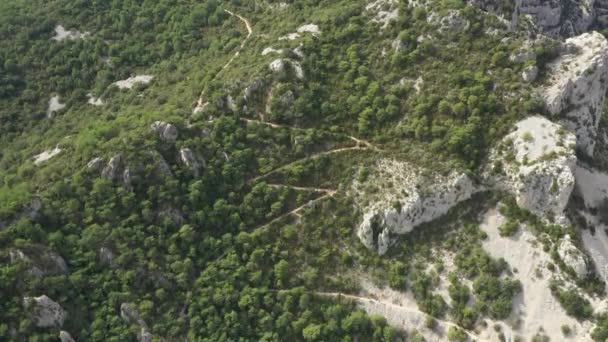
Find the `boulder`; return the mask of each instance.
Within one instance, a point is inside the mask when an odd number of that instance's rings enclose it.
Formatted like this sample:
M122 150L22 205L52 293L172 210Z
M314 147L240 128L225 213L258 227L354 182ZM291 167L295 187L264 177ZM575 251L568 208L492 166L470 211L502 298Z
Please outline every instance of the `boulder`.
M563 118L565 127L576 134L577 142L577 148L587 156L592 157L594 149L607 86L608 66L608 41L598 32L584 34L573 38L567 39L562 49L564 53L554 61L548 65L548 86L542 89L541 94L545 101L549 112L556 117Z
M122 156L119 154L112 157L106 166L102 171L102 176L111 180L115 180L118 176L119 170L121 169L122 163Z
M59 338L61 341L62 342L75 342L75 341L69 333L65 331L60 331Z
M553 220L560 224L569 224L568 220L565 215L565 210L575 183L574 170L577 161L574 148L576 140L574 135L566 130L560 125L552 122L542 116L532 116L517 123L515 131L506 136L500 145L491 152L490 157L489 169L486 174L489 186L513 193L519 206L546 220Z
M144 322L136 308L134 304L130 303L122 303L120 307L120 313L121 317L125 323L130 324L136 324L142 326L146 326L145 322Z
M40 277L48 275L61 274L65 274L69 272L69 269L64 259L56 253L44 247L38 247L34 248L31 248L26 251L15 249L8 252L12 263L19 262L24 262L28 264L29 268L29 273L35 276Z
M182 148L180 151L180 161L187 167L191 170L196 177L198 176L199 172L200 165L195 156L192 150L188 148Z
M157 134L161 140L167 143L174 143L178 136L178 131L176 127L172 124L160 121L156 121L150 126L151 130Z
M46 328L61 327L63 324L67 315L64 309L58 304L45 295L38 297L24 297L23 302L24 307L31 319L38 328Z
M465 174L455 173L443 176L413 166L409 164L392 160L380 160L371 174L372 181L361 183L357 180L353 185L353 194L357 202L364 212L362 221L357 230L357 234L364 245L370 249L376 250L381 255L385 253L393 242L394 236L410 232L419 225L441 217L457 204L470 198L473 194L481 189L473 184L472 180ZM366 192L365 185L371 183L380 189L374 196Z
M589 272L585 256L573 243L569 235L565 235L561 240L558 246L557 251L560 258L563 261L565 265L573 269L579 279L583 279L586 278Z
M115 267L116 265L115 260L114 262L115 256L115 254L109 248L105 247L101 247L99 250L99 258L101 262L101 263L111 265L109 266Z
M534 82L536 80L539 71L537 66L536 65L532 65L527 67L522 71L522 78L525 82L530 83Z
M103 167L104 163L104 160L98 156L87 163L87 168L92 171L96 172L100 171Z

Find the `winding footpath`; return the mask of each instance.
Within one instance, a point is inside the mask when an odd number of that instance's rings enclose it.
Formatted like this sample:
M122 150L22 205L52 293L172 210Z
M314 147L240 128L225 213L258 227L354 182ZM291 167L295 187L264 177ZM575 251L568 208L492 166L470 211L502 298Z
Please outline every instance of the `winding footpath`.
M234 60L234 59L240 55L240 53L249 39L253 33L252 25L249 20L244 17L233 12L228 10L224 10L225 12L234 17L236 17L244 23L248 32L247 35L231 58L223 66L220 70L212 79L213 80L219 76ZM208 104L208 102L204 102L204 88L196 103L193 113L197 113L203 110Z
M402 321L405 322L405 317L411 315L419 316L422 319L426 319L427 314L417 309L414 309L385 300L380 300L373 298L354 295L337 292L315 292L313 293L319 296L336 298L343 297L352 300L367 308L367 304L371 304L379 308L384 308L383 312L367 312L371 314L380 314L386 317L386 311L391 310L399 313L402 317ZM468 335L471 340L481 340L479 336L474 332L466 329L454 323L436 318L434 318L435 322L438 324L448 328L453 327L458 328ZM402 328L412 328L407 325Z

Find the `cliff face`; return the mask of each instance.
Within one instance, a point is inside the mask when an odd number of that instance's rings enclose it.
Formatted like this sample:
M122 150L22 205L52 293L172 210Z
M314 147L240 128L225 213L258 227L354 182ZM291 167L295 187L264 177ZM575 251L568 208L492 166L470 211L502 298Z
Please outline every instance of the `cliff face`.
M573 170L576 164L576 158L574 150L575 138L573 134L568 132L561 126L550 121L543 117L538 116L525 119L517 123L516 130L505 137L502 143L492 152L487 181L492 187L512 193L515 197L519 206L545 219L553 219L560 224L568 224L564 211L568 203L575 181Z
M608 24L608 0L600 0L577 1L571 0L505 0L501 1L485 0L469 0L470 4L486 11L494 13L509 21L511 30L520 26L537 33L543 34L556 39L577 36L593 28L605 28Z
M557 118L563 118L565 127L575 133L577 140L577 148L587 156L592 157L596 141L596 137L607 87L608 73L608 41L600 33L593 32L567 39L563 47L564 53L554 61L548 65L548 86L541 89L541 94L545 101L548 111Z
M420 224L429 222L444 215L457 204L470 198L473 194L481 189L474 185L470 178L464 174L453 173L447 176L436 175L406 163L391 160L380 160L371 173L369 181L364 184L372 184L380 189L377 196L368 194L363 184L357 182L353 185L355 196L359 205L364 210L363 219L356 233L364 245L380 254L385 254L397 235L408 233Z

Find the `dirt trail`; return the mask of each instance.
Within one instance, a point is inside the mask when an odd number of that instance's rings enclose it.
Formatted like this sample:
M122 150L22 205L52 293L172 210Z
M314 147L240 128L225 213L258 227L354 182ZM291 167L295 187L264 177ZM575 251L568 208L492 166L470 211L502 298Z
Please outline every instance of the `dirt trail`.
M228 61L212 79L213 80L219 76L233 61L238 56L253 33L252 26L248 19L231 11L227 10L223 10L232 16L236 17L244 23L248 32L247 35L231 58ZM200 95L196 103L196 106L193 111L195 113L199 112L204 109L208 102L204 102L204 89Z
M262 225L254 229L255 230L262 229L289 216L294 215L301 217L300 212L306 208L310 207L319 202L327 198L335 196L336 191L331 191L313 200L311 200L300 206L286 213L281 215Z
M274 169L267 173L256 177L248 181L251 183L258 181L285 169L303 161L308 160L314 160L320 158L320 157L343 152L355 150L368 150L371 148L356 146L352 147L345 147L317 153L307 157L296 160L287 164Z
M322 192L327 194L334 195L337 191L337 190L321 188L311 187L302 187L283 184L267 184L267 186L272 187L278 188L283 187L287 187L291 188L295 190L304 191L311 191Z
M412 308L403 306L387 301L383 299L379 300L374 298L367 297L348 294L337 292L315 292L313 293L320 296L331 297L342 297L350 299L363 304L367 302L376 304L394 309L405 315L412 314L419 315L426 318L427 314L417 309ZM447 321L435 318L436 323L443 325L447 327L455 327L460 329L464 332L473 340L481 340L479 336L473 332L465 329L458 325L454 323Z

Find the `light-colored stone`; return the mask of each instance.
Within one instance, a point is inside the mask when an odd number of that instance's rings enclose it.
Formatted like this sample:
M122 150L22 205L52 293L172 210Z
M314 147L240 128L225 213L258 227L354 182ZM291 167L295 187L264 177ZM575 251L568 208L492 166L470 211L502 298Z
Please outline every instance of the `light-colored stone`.
M172 124L161 121L155 121L149 128L154 132L165 142L170 143L174 143L178 136L178 131L176 127Z
M75 341L70 334L66 331L60 331L59 337L61 341L62 342L75 342Z
M23 302L24 307L28 313L30 318L38 328L44 328L61 327L66 319L67 314L63 308L58 304L45 295L38 297L24 297Z
M565 235L561 240L558 246L557 251L560 258L564 263L567 266L573 269L576 274L578 278L582 279L586 278L589 272L584 254L574 245L569 235Z
M576 139L573 134L567 131L561 126L539 116L532 116L517 123L515 131L506 136L501 146L491 152L490 161L489 181L490 186L508 191L514 195L519 206L526 209L544 219L554 218L558 224L569 224L564 212L568 203L575 182L573 171L577 161L574 149ZM496 174L496 169L500 169L500 173Z
M188 148L182 148L180 151L180 161L187 167L192 171L196 178L199 174L200 165L192 150Z
M106 166L102 171L102 177L109 178L107 179L113 180L117 178L118 174L119 171L122 165L122 156L119 154L112 157Z
M128 78L128 79L118 81L114 83L119 89L131 89L137 84L147 84L151 82L153 80L154 76L148 75L136 75L138 76L133 76Z
M52 118L55 113L65 108L66 106L65 104L60 102L60 96L56 95L49 100L48 106L46 114L48 119Z
M101 170L102 169L104 165L104 161L103 159L99 157L95 157L87 163L87 168L92 171L96 172Z
M33 157L35 165L39 165L47 161L56 156L63 151L62 150L62 149L57 146L51 150L48 150L41 153Z
M532 65L527 67L522 71L522 79L526 82L531 83L535 81L538 75L538 68L536 65Z
M70 40L75 40L82 39L86 38L89 34L89 32L82 33L76 30L67 30L61 25L57 25L55 28L55 36L50 39L57 41Z
M567 128L576 134L578 149L588 156L593 156L597 132L607 87L608 73L608 41L598 32L584 34L567 40L564 47L564 54L548 65L548 85L541 92L549 110L555 117L564 118L564 123Z
M464 174L454 173L447 176L434 175L428 170L423 170L406 163L393 160L381 159L370 173L369 180L363 183L356 181L353 185L353 193L356 202L363 211L363 219L357 230L357 234L364 245L371 249L377 250L380 255L385 254L393 242L394 236L410 232L418 225L434 220L444 215L453 207L459 203L470 198L473 194L481 189L473 184L470 178ZM378 188L377 195L372 195L367 192L365 187L372 183Z

